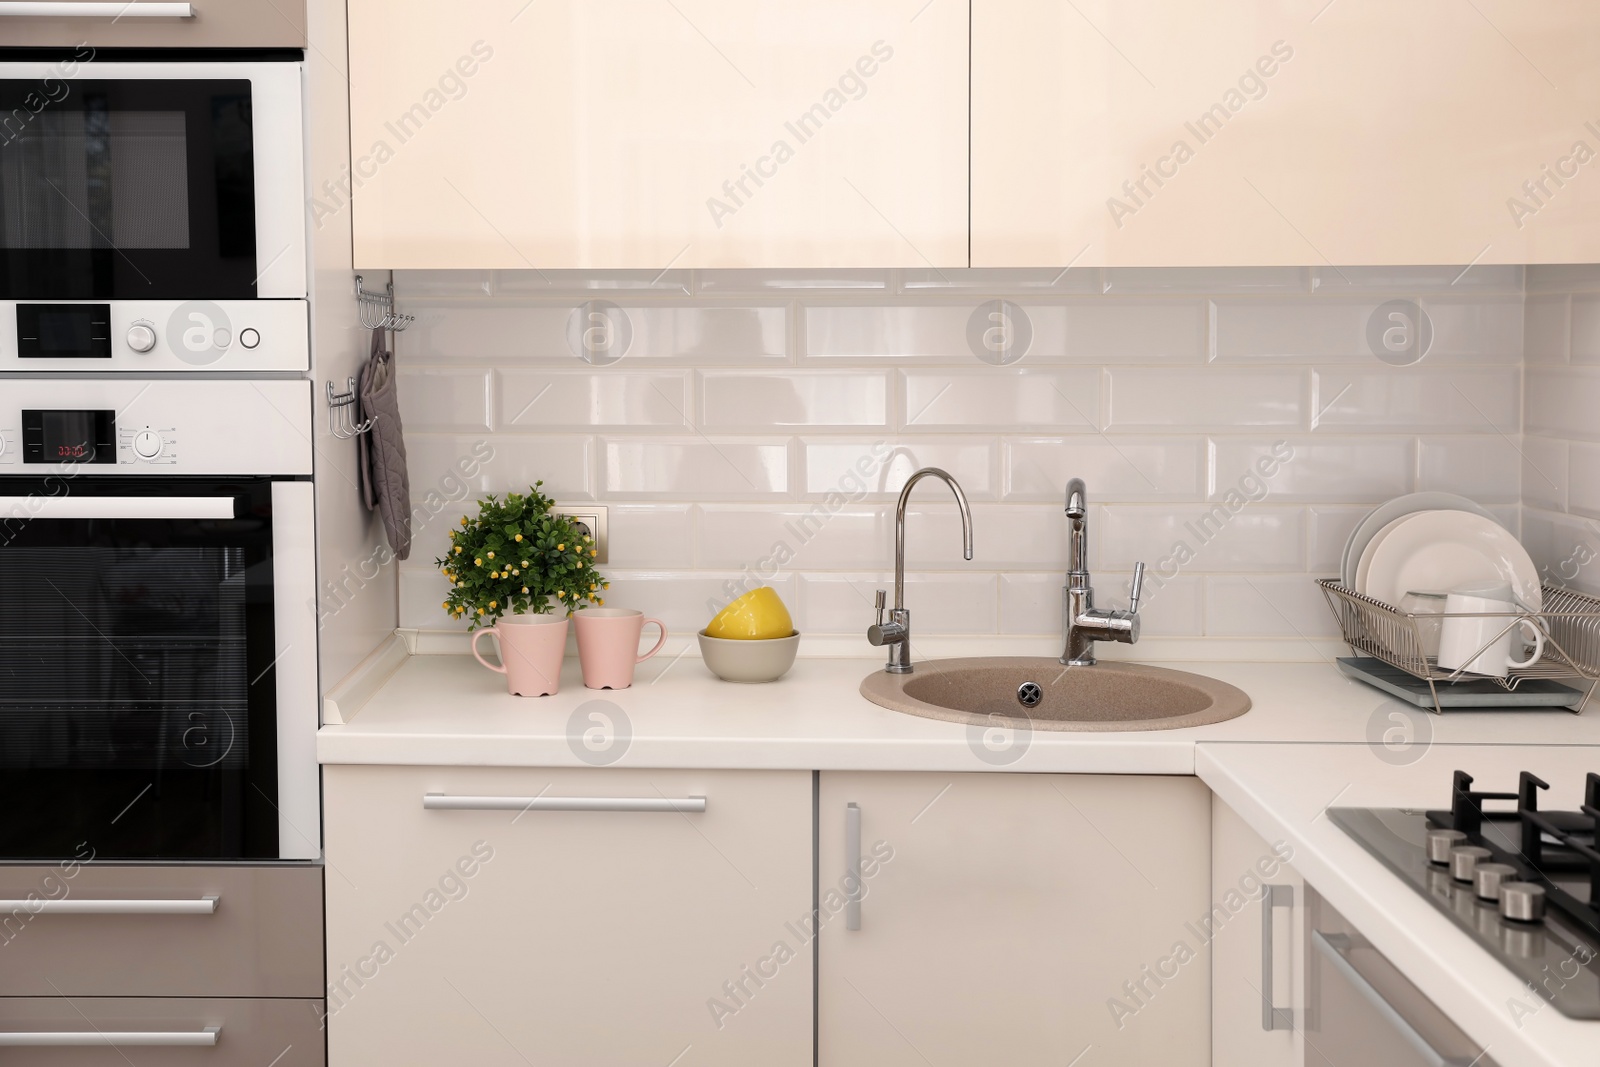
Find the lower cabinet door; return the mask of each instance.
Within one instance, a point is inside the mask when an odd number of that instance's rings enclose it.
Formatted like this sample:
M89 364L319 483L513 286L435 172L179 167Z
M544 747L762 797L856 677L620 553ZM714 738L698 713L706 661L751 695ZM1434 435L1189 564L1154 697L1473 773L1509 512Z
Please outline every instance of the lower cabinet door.
M1209 924L1213 932L1213 1060L1216 1065L1239 1064L1254 1067L1299 1067L1305 1060L1304 1044L1306 885L1289 863L1293 852L1286 844L1263 840L1233 810L1216 800L1213 807L1213 906Z
M320 1067L326 1063L321 1000L263 999L40 997L0 997L0 1063L22 1067L119 1067L155 1065L185 1067Z
M805 936L812 903L812 775L808 772L734 772L329 766L324 769L328 912L329 1052L333 1064L437 1067L441 1064L504 1065L811 1065L813 950Z
M1193 778L1002 773L957 774L822 773L819 798L819 923L818 1038L820 1067L926 1067L927 1063L1107 1067L1206 1067L1210 1062L1208 949L1195 927L1208 912L1209 792ZM849 898L859 884L859 909Z

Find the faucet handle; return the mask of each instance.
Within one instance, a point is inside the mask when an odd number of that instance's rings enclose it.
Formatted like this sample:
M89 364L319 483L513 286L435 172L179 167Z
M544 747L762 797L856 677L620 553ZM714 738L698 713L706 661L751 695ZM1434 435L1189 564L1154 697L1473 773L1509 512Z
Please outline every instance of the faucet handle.
M1145 563L1139 561L1135 566L1130 595L1129 613L1134 615L1138 612L1145 572Z
M885 611L886 607L886 591L882 589L877 589L875 595L876 620L877 626L882 626L884 622Z

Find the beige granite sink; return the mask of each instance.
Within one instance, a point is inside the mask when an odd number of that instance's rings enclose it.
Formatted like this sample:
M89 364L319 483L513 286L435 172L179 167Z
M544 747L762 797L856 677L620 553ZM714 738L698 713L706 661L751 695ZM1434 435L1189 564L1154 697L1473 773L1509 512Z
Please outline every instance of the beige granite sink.
M1084 731L1162 730L1205 725L1237 717L1250 709L1250 696L1228 683L1190 673L1135 663L1108 662L1089 667L1065 667L1053 658L995 657L932 660L916 663L911 674L896 675L878 669L861 683L860 694L880 706L909 714L960 723L985 725L997 715L1024 720L1035 730ZM1037 704L1027 707L1019 697L1019 688L1031 681L1037 688Z

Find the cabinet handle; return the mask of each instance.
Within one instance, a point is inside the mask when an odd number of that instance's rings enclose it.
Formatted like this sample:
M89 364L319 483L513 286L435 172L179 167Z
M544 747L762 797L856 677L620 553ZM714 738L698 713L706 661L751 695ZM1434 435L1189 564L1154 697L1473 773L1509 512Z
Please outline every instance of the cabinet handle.
M1269 884L1264 886L1265 891L1262 901L1262 991L1262 1027L1264 1031L1293 1030L1293 1009L1275 1007L1273 1001L1274 952L1273 910L1279 907L1292 908L1294 903L1294 886Z
M861 871L861 810L854 801L846 805L846 822L845 835L847 898L845 914L847 930L856 931L861 930L861 904L862 894Z
M194 18L193 5L189 3L167 2L11 2L0 2L0 16L46 18Z
M216 1046L221 1026L211 1026L197 1031L93 1031L25 1032L0 1032L0 1047L131 1046Z
M1311 933L1312 943L1318 952L1423 1058L1430 1067L1467 1067L1479 1061L1447 1056L1440 1052L1358 971L1344 953L1351 943L1347 935L1339 934L1328 935L1314 929Z
M22 911L34 914L121 915L207 915L215 913L220 899L217 895L198 898L180 899L122 899L0 900L0 913Z
M678 798L580 797L564 797L462 796L430 793L423 796L423 808L437 810L487 810L597 812L671 812L704 813L707 807L706 796L694 796Z

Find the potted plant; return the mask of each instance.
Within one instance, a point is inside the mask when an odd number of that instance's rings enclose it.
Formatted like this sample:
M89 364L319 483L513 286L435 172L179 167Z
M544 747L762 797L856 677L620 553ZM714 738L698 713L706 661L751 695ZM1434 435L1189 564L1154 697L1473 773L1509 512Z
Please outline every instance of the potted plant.
M503 501L492 495L480 500L477 519L462 516L459 529L451 530L449 553L435 562L451 587L443 608L452 619L467 619L469 632L484 628L497 634L503 666L485 665L507 674L510 691L524 695L554 693L566 640L567 618L584 603L602 604L608 582L593 568L598 549L575 520L552 511L554 501L540 492L541 480L525 494L508 494ZM474 632L474 655L480 635Z

